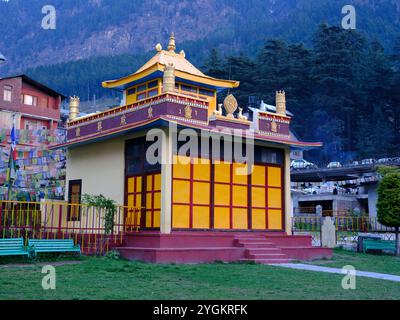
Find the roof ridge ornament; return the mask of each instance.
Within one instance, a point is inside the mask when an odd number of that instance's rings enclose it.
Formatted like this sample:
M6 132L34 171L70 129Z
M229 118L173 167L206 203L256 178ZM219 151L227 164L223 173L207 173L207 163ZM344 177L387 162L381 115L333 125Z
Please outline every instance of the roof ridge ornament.
M175 52L176 49L175 40L174 32L172 32L169 39L168 50L170 52Z
M160 43L157 43L156 47L155 45L155 48L157 52L161 52L162 50L162 45Z

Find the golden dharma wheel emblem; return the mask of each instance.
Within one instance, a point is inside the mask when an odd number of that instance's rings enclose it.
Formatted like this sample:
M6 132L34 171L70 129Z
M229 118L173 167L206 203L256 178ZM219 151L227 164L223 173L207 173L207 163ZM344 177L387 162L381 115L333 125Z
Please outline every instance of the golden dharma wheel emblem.
M231 94L229 94L224 100L223 105L228 117L230 118L234 118L233 113L237 110L238 106L238 103L235 97Z
M188 104L184 109L184 114L185 118L191 119L192 117L192 109Z
M152 118L153 116L153 110L151 106L148 108L148 118Z

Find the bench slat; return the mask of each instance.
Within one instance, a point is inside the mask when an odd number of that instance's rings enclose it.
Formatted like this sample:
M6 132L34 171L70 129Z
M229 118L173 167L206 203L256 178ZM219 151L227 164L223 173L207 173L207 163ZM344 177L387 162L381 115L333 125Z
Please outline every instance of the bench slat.
M5 239L0 239L0 256L19 255L29 255L30 253L25 247L23 238L3 238Z

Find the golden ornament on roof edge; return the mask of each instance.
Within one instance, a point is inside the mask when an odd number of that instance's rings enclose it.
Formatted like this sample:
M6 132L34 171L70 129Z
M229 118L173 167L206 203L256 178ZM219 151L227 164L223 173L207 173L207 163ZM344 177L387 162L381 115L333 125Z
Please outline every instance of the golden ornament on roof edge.
M232 118L234 118L233 113L237 110L238 104L236 98L231 94L230 94L224 99L223 106L224 104L224 108L227 114L227 117Z

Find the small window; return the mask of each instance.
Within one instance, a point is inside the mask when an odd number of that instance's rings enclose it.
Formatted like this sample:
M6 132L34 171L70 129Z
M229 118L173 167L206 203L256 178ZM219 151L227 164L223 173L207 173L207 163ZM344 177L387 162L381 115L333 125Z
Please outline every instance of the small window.
M153 81L149 83L148 84L148 88L150 88L148 89L153 88L158 86L158 81L156 80L157 81Z
M70 221L78 221L80 220L81 210L80 203L81 205L82 180L70 180L69 183L68 202L70 205L69 204L68 209L67 220Z
M30 95L24 94L23 97L23 104L27 105L36 106L37 106L37 97Z
M127 93L129 95L135 94L136 92L136 88L132 88L128 90Z
M158 89L153 89L155 90L150 90L148 93L148 97L152 97L157 95L158 93Z
M214 96L214 92L209 90L203 89L199 89L199 93L200 95L204 95L213 97Z
M144 93L141 93L137 95L137 100L141 100L146 98L146 92L142 92Z
M12 100L12 86L6 85L4 87L3 96L3 100L6 101L11 102Z
M146 85L145 84L138 87L137 88L137 92L145 91L146 89Z
M197 93L197 88L195 87L185 85L181 85L181 90L191 92Z

